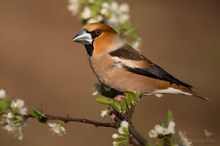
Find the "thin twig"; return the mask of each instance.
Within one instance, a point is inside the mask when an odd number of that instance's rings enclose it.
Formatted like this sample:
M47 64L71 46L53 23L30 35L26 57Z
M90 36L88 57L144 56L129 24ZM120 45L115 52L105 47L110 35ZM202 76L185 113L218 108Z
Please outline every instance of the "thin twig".
M59 120L65 122L75 122L84 123L88 124L93 125L96 127L108 127L115 128L115 129L119 127L117 123L101 122L96 121L84 118L78 118L66 116L61 116L49 115L45 114L44 117L46 121L57 120ZM30 118L34 118L30 115L26 115L24 116L26 119Z

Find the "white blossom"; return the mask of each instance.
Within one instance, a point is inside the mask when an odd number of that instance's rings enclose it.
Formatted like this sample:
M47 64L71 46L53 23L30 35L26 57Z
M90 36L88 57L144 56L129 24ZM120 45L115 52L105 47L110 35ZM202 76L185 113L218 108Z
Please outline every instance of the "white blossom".
M2 128L8 132L12 134L20 140L22 140L23 136L22 131L22 126L24 125L24 121L17 121L17 116L15 116L12 112L8 112L10 113L3 114L1 118L1 125L3 126Z
M13 125L13 121L12 120L15 115L12 113L10 112L5 114L1 117L3 117L5 118L1 121L3 121L7 124Z
M167 134L174 134L175 132L175 122L174 121L170 121L168 125L167 132Z
M158 134L153 128L151 131L150 129L149 136L151 138L155 138L159 135Z
M114 133L112 136L113 139L116 139L120 136L116 133Z
M114 133L112 136L112 137L115 141L113 142L113 146L126 145L128 144L129 138L129 131L128 126L129 128L129 124L128 122L124 120L125 121L121 121L120 126L118 129L118 133Z
M105 8L109 9L110 8L110 4L106 2L103 2L102 5L103 8Z
M23 115L27 114L27 109L28 108L24 107L24 101L20 99L16 99L18 100L13 100L11 104L12 111L13 109L14 111L19 113Z
M78 14L79 10L81 10L82 7L82 11L80 15L83 20L87 20L87 23L93 23L103 21L101 20L105 19L108 24L113 25L123 24L130 19L129 12L130 9L128 3L124 3L120 4L119 3L115 1L111 2L103 2L99 11L99 14L100 12L101 16L92 16L92 11L90 7L89 6L94 3L95 3L95 0L88 0L82 3L85 3L83 4L79 2L81 1L77 0L69 0L68 10L71 11L73 15L74 15ZM102 17L103 17L105 18L101 18Z
M120 13L128 13L129 11L129 5L126 3L124 3L120 5L119 10Z
M113 24L118 24L118 18L116 14L111 14L111 17L108 19L107 20L108 23Z
M124 120L124 122L123 120L120 124L120 128L119 126L118 131L119 134L123 134L127 133L129 125L129 123L128 122Z
M109 110L107 109L103 110L102 110L100 115L102 116L100 117L107 117L109 112Z
M66 134L66 130L65 129L61 124L57 123L48 123L48 127L49 126L51 131L59 136L63 136L61 135Z
M103 2L101 5L100 14L105 18L99 18L100 16L95 17L97 18L91 18L91 9L87 8L89 7L84 7L82 14L81 12L82 19L89 19L87 23L90 23L99 22L104 19L107 20L105 21L111 25L115 25L122 24L129 20L130 19L129 12L129 5L126 3L124 3L120 5L118 2L114 1L112 2Z
M0 99L6 98L6 91L4 89L0 89Z
M88 6L84 7L84 8L81 14L82 19L89 19L90 18L92 13L90 8Z
M119 16L119 23L123 24L124 23L129 20L130 17L129 14L123 14Z
M120 134L124 134L125 133L122 127L119 127L118 130L119 135Z
M114 141L113 142L113 146L118 146L118 142Z
M154 128L157 133L160 134L164 135L166 133L166 129L160 125L156 125L155 128Z
M189 141L184 134L180 131L179 130L180 141L181 139L182 146L192 146L192 142Z
M129 124L128 122L124 120L124 122L123 120L120 124L120 127L124 128L128 128Z
M96 17L96 19L99 23L100 22L104 19L103 16L99 15Z
M106 8L102 8L100 11L101 14L105 16L108 16L109 14L109 10Z
M116 2L112 2L111 4L103 4L102 8L100 12L102 15L103 13L103 15L108 17L107 22L112 25L122 24L129 20L130 19L129 12L129 5L126 3L124 3L120 5Z
M71 4L69 5L68 5L67 9L72 12L73 15L77 15L79 10L77 5Z
M99 95L99 93L96 89L92 94L94 96ZM92 21L90 22L88 23L95 23L95 20L89 19Z
M119 4L116 2L112 2L110 6L110 9L113 11L118 11L119 7Z
M95 18L93 18L89 19L87 23L95 23L100 22L104 19L103 16L99 15ZM94 95L99 95L97 94L99 93L97 89L93 94Z
M8 124L4 126L3 125L3 129L7 131L12 134L20 140L24 139L23 138L22 129L22 127L18 125L12 125Z
M161 125L157 124L158 125L155 125L154 129L150 130L149 135L149 137L154 138L158 136L159 135L163 135L174 134L175 132L175 122L174 121L170 121L168 124L168 126L166 128Z
M78 14L79 10L79 6L78 5L79 0L69 0L69 4L67 8L68 10L72 12L73 16L74 15Z

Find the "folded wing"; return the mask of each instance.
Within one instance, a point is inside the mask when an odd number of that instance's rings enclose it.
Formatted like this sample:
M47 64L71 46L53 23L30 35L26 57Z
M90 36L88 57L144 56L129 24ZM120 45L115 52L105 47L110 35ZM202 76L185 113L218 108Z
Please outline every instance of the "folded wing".
M161 80L170 82L170 84L174 84L183 86L191 90L192 86L177 79L160 67L153 63L138 52L128 45L125 45L119 49L116 50L109 53L113 58L115 61L116 65L121 67L130 72L144 76L145 76Z

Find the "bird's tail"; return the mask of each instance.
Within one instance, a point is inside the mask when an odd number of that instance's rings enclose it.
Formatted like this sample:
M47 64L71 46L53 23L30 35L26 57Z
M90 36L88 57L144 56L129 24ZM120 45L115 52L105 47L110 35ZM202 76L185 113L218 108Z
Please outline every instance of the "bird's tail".
M193 91L191 90L193 89L187 89L186 93L187 92L191 94L191 95L199 98L207 101L210 102L210 99L206 97L202 96L197 93Z
M210 102L210 99L206 97L202 96L195 92L190 88L185 87L181 86L177 87L182 91L186 93L185 95L189 95L194 96L207 101Z
M193 96L194 96L207 101L210 102L210 99L206 97L200 95L193 91L192 97Z

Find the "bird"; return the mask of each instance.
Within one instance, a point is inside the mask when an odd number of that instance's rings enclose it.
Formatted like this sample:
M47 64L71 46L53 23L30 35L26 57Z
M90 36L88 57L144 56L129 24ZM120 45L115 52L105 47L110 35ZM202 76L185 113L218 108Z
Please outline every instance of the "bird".
M213 136L213 133L208 131L207 129L204 130L205 136L210 137L212 134Z
M91 68L101 84L122 93L127 92L131 92L140 93L141 95L156 96L160 97L166 94L176 94L199 97L200 98L209 101L209 99L205 97L198 94L192 90L192 86L186 83L181 81L163 69L159 66L155 64L138 51L131 47L120 34L116 32L113 28L106 24L102 23L89 23L83 27L79 33L74 36L73 41L84 45L88 54L88 58Z
M213 135L213 133L208 131L209 130L205 129L204 132L207 137L211 137L209 136Z

